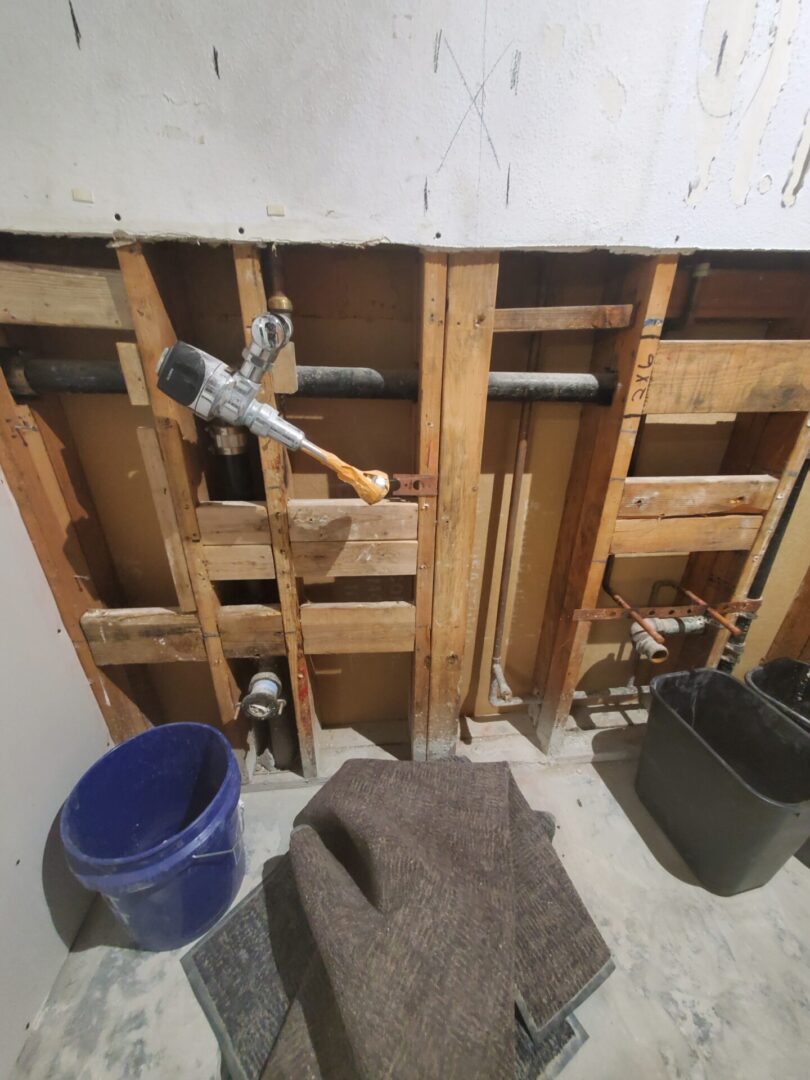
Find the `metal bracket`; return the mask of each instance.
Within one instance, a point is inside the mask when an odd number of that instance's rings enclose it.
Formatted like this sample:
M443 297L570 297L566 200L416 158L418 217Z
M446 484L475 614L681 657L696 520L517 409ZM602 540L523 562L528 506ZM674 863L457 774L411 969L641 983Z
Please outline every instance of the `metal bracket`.
M689 616L706 614L708 605L693 604L688 606L668 605L660 605L653 607L640 607L635 609L640 616L647 618L684 618ZM591 622L631 618L630 612L621 607L609 608L576 609L573 614L573 620ZM736 614L746 612L756 612L762 603L762 599L750 599L713 605L713 609L723 614Z
M438 476L431 474L410 474L394 473L391 478L390 494L400 497L436 496L438 492Z

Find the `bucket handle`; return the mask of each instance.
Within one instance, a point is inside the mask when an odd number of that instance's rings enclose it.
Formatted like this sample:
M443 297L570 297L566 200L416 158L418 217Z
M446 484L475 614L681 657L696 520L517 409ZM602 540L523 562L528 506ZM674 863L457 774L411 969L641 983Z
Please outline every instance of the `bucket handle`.
M236 843L229 849L199 854L192 855L192 861L202 861L211 860L234 855L243 839L244 835L244 821L245 805L241 798L238 803L239 819L239 834Z

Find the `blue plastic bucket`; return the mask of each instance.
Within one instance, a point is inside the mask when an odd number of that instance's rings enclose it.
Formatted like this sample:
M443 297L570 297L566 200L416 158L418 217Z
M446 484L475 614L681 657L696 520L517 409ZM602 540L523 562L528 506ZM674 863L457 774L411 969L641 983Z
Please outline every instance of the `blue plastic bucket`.
M214 728L192 722L158 726L112 749L86 772L67 800L61 813L61 835L71 870L86 888L99 891L139 946L151 950L173 949L192 941L216 923L230 905L242 882L245 864L239 801L240 777L238 765L226 738Z

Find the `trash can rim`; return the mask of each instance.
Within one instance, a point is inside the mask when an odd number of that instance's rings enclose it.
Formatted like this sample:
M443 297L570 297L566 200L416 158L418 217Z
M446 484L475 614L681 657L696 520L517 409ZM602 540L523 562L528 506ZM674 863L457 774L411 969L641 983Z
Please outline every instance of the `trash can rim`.
M687 722L658 692L658 685L685 672L667 672L653 677L650 682L650 689L662 706L682 725L688 728L718 762L748 791L759 800L782 809L807 806L810 799L806 799L795 802L786 802L775 799L755 788L719 754L698 730ZM810 739L810 735L777 708L752 691L748 686L727 673L714 668L692 668L690 673L708 672L731 682L767 709L780 721L787 721L792 727L801 731Z

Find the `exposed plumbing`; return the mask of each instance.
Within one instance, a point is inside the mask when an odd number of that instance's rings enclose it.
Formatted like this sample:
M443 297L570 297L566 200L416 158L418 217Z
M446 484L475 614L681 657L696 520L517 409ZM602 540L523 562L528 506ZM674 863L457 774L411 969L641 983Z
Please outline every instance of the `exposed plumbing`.
M283 685L281 677L275 670L265 669L257 672L250 681L248 693L241 699L240 710L251 723L258 762L268 769L286 769L291 766L295 753L296 743L291 718L283 712L287 703L283 696Z
M363 472L310 441L302 430L289 422L270 404L259 400L262 378L272 365L278 353L292 338L292 321L286 313L267 312L252 320L250 341L243 352L243 362L238 371L195 346L179 341L163 352L158 364L158 387L172 399L190 408L203 421L221 420L230 425L243 426L257 436L273 438L289 449L303 451L334 471L370 505L380 501L389 492L389 477L377 470Z
M708 622L705 616L687 616L680 618L650 618L644 619L656 632L661 639L666 636L699 634L705 632ZM668 658L669 652L664 642L656 640L648 630L637 622L633 622L630 629L630 639L639 657L655 663L662 663Z
M126 385L120 365L114 360L80 360L36 356L8 349L0 349L0 362L14 398L22 400L49 393L88 394L126 394ZM297 365L298 388L295 396L302 398L417 401L418 396L418 373L414 370L389 371L365 367L350 367ZM615 376L611 374L527 372L490 372L488 383L488 401L539 401L610 405L615 387Z

